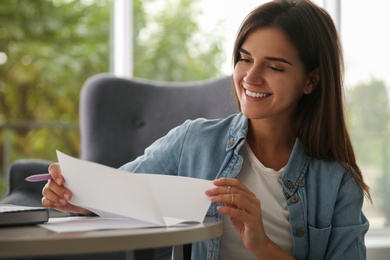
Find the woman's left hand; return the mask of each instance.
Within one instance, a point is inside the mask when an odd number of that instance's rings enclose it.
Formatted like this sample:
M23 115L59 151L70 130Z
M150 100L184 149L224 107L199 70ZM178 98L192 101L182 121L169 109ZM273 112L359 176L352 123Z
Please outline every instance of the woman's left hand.
M213 184L218 187L206 190L206 195L210 197L211 201L215 203L223 203L223 206L218 206L217 210L226 215L230 216L233 225L241 237L246 248L256 255L258 259L293 259L290 255L272 241L265 233L263 224L260 200L244 185L238 179L225 178L213 180Z
M233 225L239 234L241 236L245 246L254 253L259 249L259 245L263 245L268 242L269 238L265 234L263 225L260 201L250 190L237 179L225 178L214 180L213 184L218 187L206 191L206 195L210 197L211 201L217 203L222 203L225 205L216 207L218 211L226 215L230 216Z

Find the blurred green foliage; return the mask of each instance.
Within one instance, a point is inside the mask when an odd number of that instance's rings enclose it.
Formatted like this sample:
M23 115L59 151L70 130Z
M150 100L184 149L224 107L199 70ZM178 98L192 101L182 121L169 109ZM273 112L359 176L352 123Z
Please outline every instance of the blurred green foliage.
M107 38L110 25L109 20L109 11L94 5L85 6L78 1L50 1L44 0L28 1L0 1L0 50L7 55L7 62L0 66L0 122L6 122L35 121L39 122L52 121L77 121L78 105L77 103L80 87L88 76L98 72L107 71L108 49ZM12 153L11 158L34 157L53 158L50 154L58 147L72 154L77 154L78 144L76 131L44 129L38 129L32 132L25 128L20 128L12 132Z
M220 27L207 34L199 31L199 27L195 18L202 12L195 7L196 0L165 0L165 8L150 15L139 15L141 8L136 6L142 2L143 7L152 6L156 0L139 1L136 3L135 20L135 34L134 73L136 77L149 78L165 81L181 81L205 79L222 75L220 65L223 61L224 55L222 48L222 37Z
M355 149L360 163L382 166L382 161L383 159L381 155L382 151L381 146L384 137L389 133L390 127L390 107L386 85L383 81L373 78L368 82L362 82L353 87L349 92L348 112L350 121L350 131L354 139Z
M18 0L0 1L0 56L7 59L5 63L0 65L0 127L0 161L0 171L4 164L20 158L39 158L56 161L54 150L58 149L74 156L79 156L80 145L78 126L78 103L80 89L86 79L95 74L109 71L110 63L110 38L112 6L112 0L36 0L32 1ZM185 0L167 1L158 13L150 15L147 8L159 0L134 0L134 76L165 81L184 81L205 79L222 75L219 64L223 56L220 34L216 31L208 35L202 34L196 22L197 16L201 12L195 7L196 0ZM3 126L12 122L68 122L74 125L66 128L59 127L49 128L36 127L32 129L25 127L7 130ZM11 147L8 162L2 161L6 135Z
M390 204L386 202L390 194L388 187L390 184L390 113L389 94L384 81L374 78L369 81L359 83L349 90L347 106L350 124L350 130L356 154L357 159L367 179L372 180L371 189L375 204L383 213L386 219L386 225L390 225Z

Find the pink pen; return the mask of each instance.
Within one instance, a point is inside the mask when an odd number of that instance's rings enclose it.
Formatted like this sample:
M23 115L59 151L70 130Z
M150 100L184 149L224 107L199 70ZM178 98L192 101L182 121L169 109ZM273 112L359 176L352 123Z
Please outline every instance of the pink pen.
M35 182L46 181L51 179L51 175L49 173L45 173L43 174L39 174L28 176L25 180L29 182Z

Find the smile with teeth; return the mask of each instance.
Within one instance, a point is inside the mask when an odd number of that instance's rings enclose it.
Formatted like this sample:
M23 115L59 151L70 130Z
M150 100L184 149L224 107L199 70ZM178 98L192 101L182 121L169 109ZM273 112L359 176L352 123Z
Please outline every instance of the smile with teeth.
M245 91L246 95L250 96L251 97L260 98L264 98L269 96L272 94L266 93L258 93L250 91L246 89Z

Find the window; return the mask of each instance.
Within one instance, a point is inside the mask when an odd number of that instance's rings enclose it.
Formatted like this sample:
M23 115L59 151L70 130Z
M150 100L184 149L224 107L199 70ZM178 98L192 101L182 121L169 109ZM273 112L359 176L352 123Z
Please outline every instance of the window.
M356 151L359 164L371 188L374 204L365 203L364 210L370 221L371 229L379 228L390 225L390 207L386 200L390 194L389 185L390 181L390 80L388 61L390 57L390 39L385 28L390 24L390 18L387 12L390 8L390 2L385 0L372 0L366 3L348 0L341 0L341 33L344 51L346 76L345 80L347 91L347 103L349 107L349 117L351 124L351 132Z

